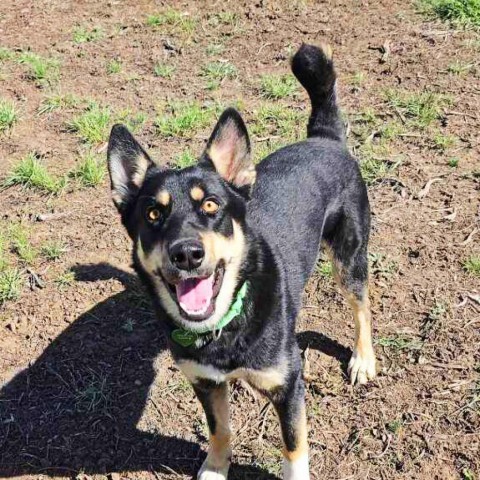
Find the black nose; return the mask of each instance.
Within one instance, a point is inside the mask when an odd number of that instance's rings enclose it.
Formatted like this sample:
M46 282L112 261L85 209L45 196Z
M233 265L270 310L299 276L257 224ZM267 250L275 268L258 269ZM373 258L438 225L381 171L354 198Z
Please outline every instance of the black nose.
M169 256L173 265L182 270L190 270L198 268L201 264L205 255L205 252L202 243L196 240L183 240L174 243L169 249Z

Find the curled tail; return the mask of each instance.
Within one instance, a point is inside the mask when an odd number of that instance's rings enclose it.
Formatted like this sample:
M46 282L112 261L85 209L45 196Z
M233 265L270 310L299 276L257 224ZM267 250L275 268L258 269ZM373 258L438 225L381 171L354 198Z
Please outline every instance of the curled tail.
M307 129L307 137L325 137L340 140L344 140L344 130L336 100L336 75L333 64L331 46L325 45L318 47L303 43L292 59L291 67L295 76L306 90L310 98L312 109Z

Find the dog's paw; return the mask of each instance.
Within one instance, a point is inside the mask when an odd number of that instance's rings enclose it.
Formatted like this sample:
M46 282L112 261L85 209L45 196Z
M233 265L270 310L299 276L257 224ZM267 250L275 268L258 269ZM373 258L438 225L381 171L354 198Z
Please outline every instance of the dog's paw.
M355 350L349 362L348 369L348 373L351 385L357 384L365 384L376 376L376 364L375 355L372 349L372 351L361 355Z
M309 469L309 464L308 455L305 455L293 461L291 461L285 458L284 457L283 470L283 480L310 480Z
M229 464L222 468L216 468L209 466L207 460L205 460L197 476L197 480L227 480L228 472L229 468Z

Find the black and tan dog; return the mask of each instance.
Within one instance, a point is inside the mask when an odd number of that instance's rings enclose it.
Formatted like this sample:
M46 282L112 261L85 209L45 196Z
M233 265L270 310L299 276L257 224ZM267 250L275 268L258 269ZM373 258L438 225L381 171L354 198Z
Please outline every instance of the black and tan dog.
M329 47L303 45L292 59L292 71L310 95L312 107L305 140L276 151L255 167L250 156L250 143L245 125L237 111L229 109L222 114L197 165L181 170L168 169L154 163L124 126L113 127L109 143L108 160L114 201L133 243L134 264L152 297L160 319L166 330L172 354L178 366L188 378L205 410L210 430L209 452L197 478L203 480L226 479L231 457L228 398L228 381L242 378L271 399L280 419L284 448L284 479L304 480L309 478L307 434L301 359L295 336L295 324L301 305L302 292L315 264L322 242L331 254L338 283L352 307L355 321L355 345L349 368L351 382L364 383L375 376L375 358L372 346L367 280L367 246L369 234L369 206L367 192L356 161L347 151L335 93L336 79Z

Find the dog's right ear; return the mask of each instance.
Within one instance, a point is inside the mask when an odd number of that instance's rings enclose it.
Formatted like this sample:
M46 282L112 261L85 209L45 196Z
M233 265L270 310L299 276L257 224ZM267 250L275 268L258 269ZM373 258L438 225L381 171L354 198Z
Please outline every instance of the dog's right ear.
M135 198L145 178L145 175L148 169L153 163L148 155L129 131L124 125L118 124L112 128L109 140L107 158L108 156L108 167L111 181L112 197L117 209L122 212L131 199Z

